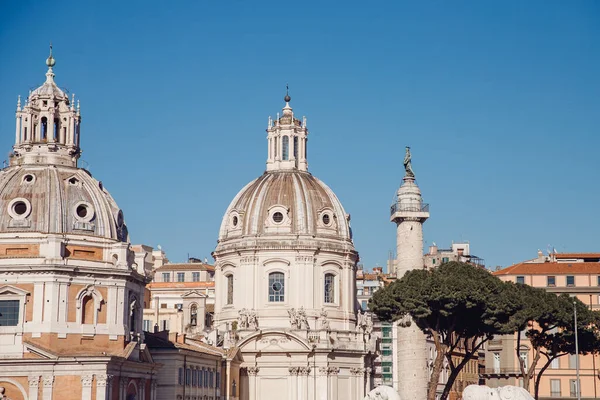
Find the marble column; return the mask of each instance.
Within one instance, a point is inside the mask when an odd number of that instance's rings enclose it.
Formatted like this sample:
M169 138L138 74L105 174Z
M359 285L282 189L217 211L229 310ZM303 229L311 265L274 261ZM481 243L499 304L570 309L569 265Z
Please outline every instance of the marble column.
M352 375L352 386L353 384L351 396L354 399L361 400L365 397L364 386L365 377L364 379L365 372L365 368L359 367L349 369Z
M338 376L340 369L339 367L328 367L328 376L330 396L329 398L332 399L337 400L338 398Z
M81 400L91 400L92 398L92 393L93 375L82 375L80 378L82 387Z
M311 371L310 367L299 367L298 372L299 377L298 394L298 399L301 400L305 399L309 399L308 384L308 378Z
M111 391L111 385L112 375L96 375L96 400L109 400L110 395Z
M328 379L328 367L319 367L318 371L317 382L317 400L329 400Z
M42 394L43 396L43 400L52 400L54 377L55 376L49 375L43 377L43 390Z
M247 370L249 378L249 400L259 400L257 396L257 375L260 369L259 367L248 367Z
M37 400L38 398L38 390L39 386L40 376L36 375L37 376L30 376L28 377L29 389L29 400Z
M291 400L297 400L299 395L298 393L299 389L298 382L299 367L290 367L289 370L290 376L291 376L289 388L289 392L288 398Z

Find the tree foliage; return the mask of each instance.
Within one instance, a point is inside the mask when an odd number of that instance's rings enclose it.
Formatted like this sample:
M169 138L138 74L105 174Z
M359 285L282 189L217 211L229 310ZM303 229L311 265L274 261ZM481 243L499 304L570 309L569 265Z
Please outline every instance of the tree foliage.
M479 350L483 344L496 334L514 332L515 321L511 317L520 310L521 304L514 295L515 287L508 286L485 270L468 264L457 262L449 262L431 270L415 270L407 272L404 276L387 287L375 293L370 302L370 308L381 320L394 321L410 315L416 325L426 334L431 335L437 351L429 386L428 399L435 399L435 392L445 357L450 369L450 375L446 384L441 400L447 399L451 388L460 371ZM465 356L456 364L452 356L459 347Z

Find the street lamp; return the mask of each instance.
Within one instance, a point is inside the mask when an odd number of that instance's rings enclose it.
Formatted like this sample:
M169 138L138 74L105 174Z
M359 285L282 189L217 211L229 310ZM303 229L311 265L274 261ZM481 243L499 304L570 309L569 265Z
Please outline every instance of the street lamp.
M576 388L577 400L581 400L580 381L580 374L579 359L578 336L577 319L576 300L573 301L574 311L574 330L575 336L576 370Z

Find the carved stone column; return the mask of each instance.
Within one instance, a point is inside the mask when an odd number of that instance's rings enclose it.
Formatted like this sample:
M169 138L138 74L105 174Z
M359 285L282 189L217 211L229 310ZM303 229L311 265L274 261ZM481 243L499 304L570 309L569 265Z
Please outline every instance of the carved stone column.
M257 393L257 375L260 369L259 367L248 367L247 370L249 377L249 400L259 400Z
M40 377L41 376L38 375L34 376L30 376L28 377L29 389L29 400L38 400L38 394Z
M81 399L84 400L91 400L92 398L92 393L93 375L89 374L91 375L83 375L80 377L81 381L82 388Z
M145 400L146 384L146 380L145 378L141 378L139 382L138 391L138 396L139 400Z
M298 390L299 392L298 381L299 367L290 367L289 370L290 376L291 378L289 384L290 382L289 389L290 387L289 399L293 400L297 400L298 398Z
M43 400L52 400L53 385L54 381L54 376L50 375L47 375L43 377Z
M96 400L109 400L111 391L111 386L112 375L96 375Z
M353 376L352 399L363 399L365 396L364 384L365 380L365 368L359 367L354 367L349 370Z
M157 387L158 385L156 379L153 379L151 383L151 400L157 400Z
M119 400L126 400L126 396L127 384L129 379L130 378L121 376L120 378L119 376Z
M317 382L317 389L316 398L319 400L329 400L328 387L328 367L319 367L318 371Z
M330 395L329 399L338 399L338 376L340 369L339 367L328 367L329 385Z
M298 399L301 400L305 399L309 399L308 384L308 377L311 371L310 367L299 367L298 372L299 377L298 394Z

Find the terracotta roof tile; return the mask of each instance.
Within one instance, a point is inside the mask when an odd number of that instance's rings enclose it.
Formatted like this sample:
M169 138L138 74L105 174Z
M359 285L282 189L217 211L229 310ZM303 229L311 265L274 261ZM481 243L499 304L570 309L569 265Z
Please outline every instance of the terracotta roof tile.
M574 262L570 263L562 262L547 262L543 263L519 263L492 273L496 276L517 275L544 275L553 274L558 275L565 274L589 274L600 275L600 262Z
M178 271L191 270L202 271L206 270L207 271L214 272L215 268L213 265L201 263L181 263L177 264L173 263L169 263L156 268L155 272L156 271Z
M184 289L203 288L211 288L215 286L215 281L207 281L209 282L203 281L205 282L152 282L145 286L149 289L165 289L169 288L173 289L186 288Z
M578 259L595 258L599 258L600 260L600 253L558 253L554 255L556 259Z

